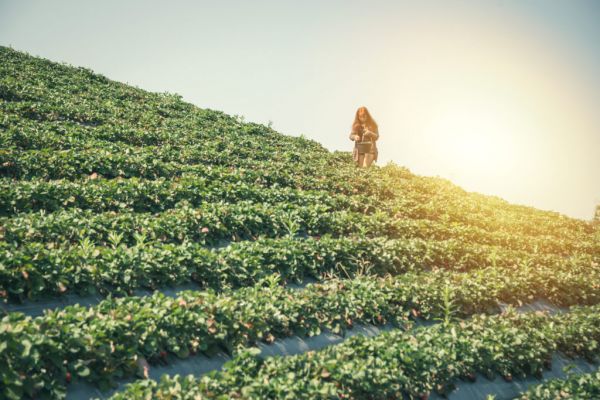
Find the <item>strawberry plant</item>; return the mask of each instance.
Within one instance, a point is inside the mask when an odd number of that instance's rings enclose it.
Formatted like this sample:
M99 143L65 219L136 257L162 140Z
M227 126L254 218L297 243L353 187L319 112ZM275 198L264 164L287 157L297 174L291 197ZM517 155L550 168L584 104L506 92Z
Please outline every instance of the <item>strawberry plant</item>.
M541 384L535 385L529 389L519 397L519 400L544 400L565 399L569 398L578 399L591 399L600 398L600 370L595 372L584 374L569 373L567 377L563 379L551 379Z
M559 347L572 344L571 339L563 330L567 325L577 326L591 322L597 324L593 335L584 342L590 344L597 340L600 334L597 308L579 308L572 313L554 316L532 314L522 315L511 312L494 317L479 316L461 323L441 324L431 327L422 327L409 331L392 331L370 338L355 336L339 345L296 356L261 358L256 351L243 353L225 365L222 371L215 371L201 378L173 376L163 376L160 382L148 381L133 383L124 391L115 395L111 399L151 398L163 393L191 398L197 397L210 398L235 397L241 395L254 398L275 397L313 398L423 398L434 392L447 392L453 380L471 371L494 374L513 375L529 375ZM303 380L294 379L301 375Z

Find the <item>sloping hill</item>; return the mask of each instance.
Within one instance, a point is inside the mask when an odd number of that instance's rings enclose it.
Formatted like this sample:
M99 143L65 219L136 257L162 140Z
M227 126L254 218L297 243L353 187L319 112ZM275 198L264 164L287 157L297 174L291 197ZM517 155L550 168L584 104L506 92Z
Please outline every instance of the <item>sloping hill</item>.
M283 135L263 125L244 122L221 112L195 107L175 95L151 93L107 79L88 70L51 62L0 46L0 297L5 304L40 304L69 295L106 297L96 305L64 307L34 319L18 312L6 312L0 327L0 398L63 397L70 382L80 380L107 388L123 377L143 377L147 359L151 368L171 353L185 358L199 352L209 355L222 348L237 356L226 372L199 379L167 379L159 384L142 380L122 396L143 398L173 391L184 396L347 398L421 396L433 391L449 391L458 380L479 373L513 376L541 373L557 350L593 360L600 352L600 231L597 225L555 213L509 203L499 198L469 193L443 179L418 176L394 164L364 170L354 168L349 152L330 152L315 141ZM291 335L312 335L328 329L339 333L357 324L395 324L395 331L369 339L355 338L325 351L265 360L243 350L262 340L269 342ZM519 305L541 299L560 307L585 306L557 316L507 313L487 318L482 313L497 313L503 304ZM196 287L173 299L160 293L163 288L190 284ZM409 330L416 319L442 320L437 326ZM300 290L286 286L308 278L319 281ZM160 290L152 296L136 296L139 289Z

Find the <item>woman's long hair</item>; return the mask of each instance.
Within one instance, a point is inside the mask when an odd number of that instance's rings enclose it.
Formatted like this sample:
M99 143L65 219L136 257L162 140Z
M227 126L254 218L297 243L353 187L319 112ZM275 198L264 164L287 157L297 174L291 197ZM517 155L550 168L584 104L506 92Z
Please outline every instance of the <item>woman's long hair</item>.
M363 106L358 108L356 112L354 121L352 125L352 131L361 132L361 123L359 119L359 115L362 110L366 113L367 117L365 124L370 131L378 131L378 125L372 117L366 107Z

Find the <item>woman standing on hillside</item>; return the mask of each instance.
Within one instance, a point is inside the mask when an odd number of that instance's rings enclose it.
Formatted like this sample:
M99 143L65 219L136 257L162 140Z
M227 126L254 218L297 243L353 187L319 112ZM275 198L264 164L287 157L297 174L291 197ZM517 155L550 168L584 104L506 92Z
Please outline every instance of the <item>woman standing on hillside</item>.
M353 158L357 167L369 167L373 161L376 161L378 156L378 150L375 143L379 136L377 123L374 121L366 107L362 106L357 109L349 138L355 142L355 146L353 152Z

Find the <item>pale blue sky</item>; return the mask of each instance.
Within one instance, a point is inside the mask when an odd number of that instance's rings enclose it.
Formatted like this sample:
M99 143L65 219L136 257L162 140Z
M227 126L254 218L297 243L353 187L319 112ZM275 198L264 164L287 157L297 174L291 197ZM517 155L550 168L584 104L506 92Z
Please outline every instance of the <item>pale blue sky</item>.
M88 67L111 78L149 90L175 92L196 105L244 116L249 121L268 123L283 134L308 136L332 150L351 150L348 133L356 107L367 105L380 127L380 166L391 160L419 174L445 176L466 189L500 196L510 201L589 219L600 200L600 64L600 1L563 0L465 1L226 1L56 1L0 0L0 44L57 61Z

